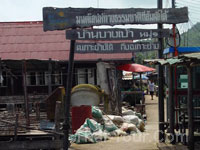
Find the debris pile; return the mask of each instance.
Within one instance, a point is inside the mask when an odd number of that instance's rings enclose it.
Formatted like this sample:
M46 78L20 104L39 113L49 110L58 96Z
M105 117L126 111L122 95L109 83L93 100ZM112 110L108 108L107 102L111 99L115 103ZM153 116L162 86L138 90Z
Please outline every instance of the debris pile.
M111 137L120 136L124 136L137 133L144 132L145 128L145 124L142 117L140 113L136 113L135 111L122 107L122 116L111 115L107 115L97 107L96 106L92 106L92 115L93 119L91 119L87 118L84 123L76 132L76 133L70 136L70 141L78 144L89 143L95 143L99 141L108 140L110 136Z

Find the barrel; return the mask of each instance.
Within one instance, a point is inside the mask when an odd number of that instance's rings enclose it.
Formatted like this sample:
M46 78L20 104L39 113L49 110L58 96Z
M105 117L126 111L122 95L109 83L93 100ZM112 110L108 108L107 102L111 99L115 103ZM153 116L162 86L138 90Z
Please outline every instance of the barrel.
M71 105L74 106L88 105L93 106L99 105L100 101L100 96L101 98L102 93L101 89L94 85L90 84L79 84L72 88L71 97Z
M92 119L92 111L91 106L81 105L83 106L74 106L71 108L72 122L72 132L73 134L76 133L77 129L78 129L82 126L80 125L83 125L87 117L88 118Z

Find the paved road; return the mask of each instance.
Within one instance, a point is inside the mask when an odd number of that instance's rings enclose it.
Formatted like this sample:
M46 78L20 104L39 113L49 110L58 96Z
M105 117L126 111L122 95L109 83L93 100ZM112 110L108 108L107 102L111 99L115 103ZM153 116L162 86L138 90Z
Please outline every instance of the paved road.
M145 97L146 101L146 109L147 119L146 126L146 130L144 133L127 136L121 137L114 137L107 141L97 143L93 144L72 144L70 149L73 150L130 150L157 150L157 148L156 144L158 141L158 101L157 97L154 97L154 100L150 100L150 96L148 95Z

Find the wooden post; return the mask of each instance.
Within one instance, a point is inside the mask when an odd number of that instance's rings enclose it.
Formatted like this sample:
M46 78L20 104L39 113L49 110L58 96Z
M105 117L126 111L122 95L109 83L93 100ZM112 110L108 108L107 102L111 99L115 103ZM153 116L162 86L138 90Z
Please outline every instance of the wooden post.
M26 74L27 70L26 72L27 68L27 64L25 59L23 62L23 78L24 92L24 98L25 110L26 122L26 126L29 126L30 125L29 112L29 103L27 89L27 85Z
M61 101L56 101L55 112L55 128L56 132L60 131L60 124L61 114L62 116L61 111L62 107L61 106Z
M11 75L11 94L14 95L14 79Z
M48 69L48 94L50 95L52 91L52 83L51 85L52 81L51 83L52 80L51 76L52 78L52 62L51 58L49 58Z
M188 64L187 68L188 80L188 88L187 99L187 103L188 119L188 131L189 129L188 133L189 131L188 136L188 144L189 150L194 150L194 129L193 114L193 93L192 78L192 69Z
M142 87L142 73L140 73L140 84L141 92L143 90Z
M73 77L74 60L75 41L76 40L71 40L70 47L69 61L68 66L68 71L67 82L66 91L66 95L64 103L64 116L63 133L64 133L63 146L64 150L68 150L69 145L69 141L68 141L70 125L69 123L70 113L70 109L71 93Z
M36 106L36 119L39 120L40 120L40 102L36 102L35 106L36 104L35 108Z
M15 142L17 139L18 125L18 119L19 115L17 113L16 116L15 125L14 138Z
M163 71L163 66L159 65L158 72L158 88L159 86L158 92L159 92L158 96L159 112L159 142L165 142L165 137L164 122L165 121L164 114L164 90L163 83L164 79L162 78L164 78ZM158 52L158 57L160 60L163 56L164 43L163 38L158 38L158 40L160 44L160 48ZM157 0L158 9L162 9L163 5L163 0ZM158 25L158 29L163 29L163 26L160 22Z
M175 120L174 115L175 115L174 110L174 106L173 91L173 83L172 78L173 80L173 75L172 70L173 68L170 64L168 67L168 74L169 72L168 77L168 81L169 85L168 83L169 87L168 86L169 92L168 90L169 94L168 92L169 96L169 100L168 98L169 102L169 117L170 133L170 140L171 144L175 144L175 140L174 125L175 125L174 118Z
M122 99L121 94L122 80L122 72L118 70L117 71L118 76L117 74L118 77L117 86L118 97L117 95L118 105L119 115L122 115L122 101L121 97Z

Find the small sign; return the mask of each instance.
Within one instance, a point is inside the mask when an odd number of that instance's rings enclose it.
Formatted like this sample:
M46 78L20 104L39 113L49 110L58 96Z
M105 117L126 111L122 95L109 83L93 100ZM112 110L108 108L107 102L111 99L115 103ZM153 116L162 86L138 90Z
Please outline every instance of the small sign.
M179 8L152 9L136 8L120 9L116 9L82 8L62 8L44 7L43 10L43 23L44 31L61 30L72 28L80 28L96 26L103 25L108 25L113 26L113 25L136 24L155 24L160 23L165 24L163 23L170 24L175 24L179 23L188 22L188 11L187 7Z
M75 46L75 53L123 53L138 52L151 51L155 50L159 50L160 49L160 45L159 42L142 42L138 43L76 43Z
M85 29L81 30L66 30L66 39L77 40L130 40L141 39L154 38L169 37L169 29L164 29L160 30L156 29Z

